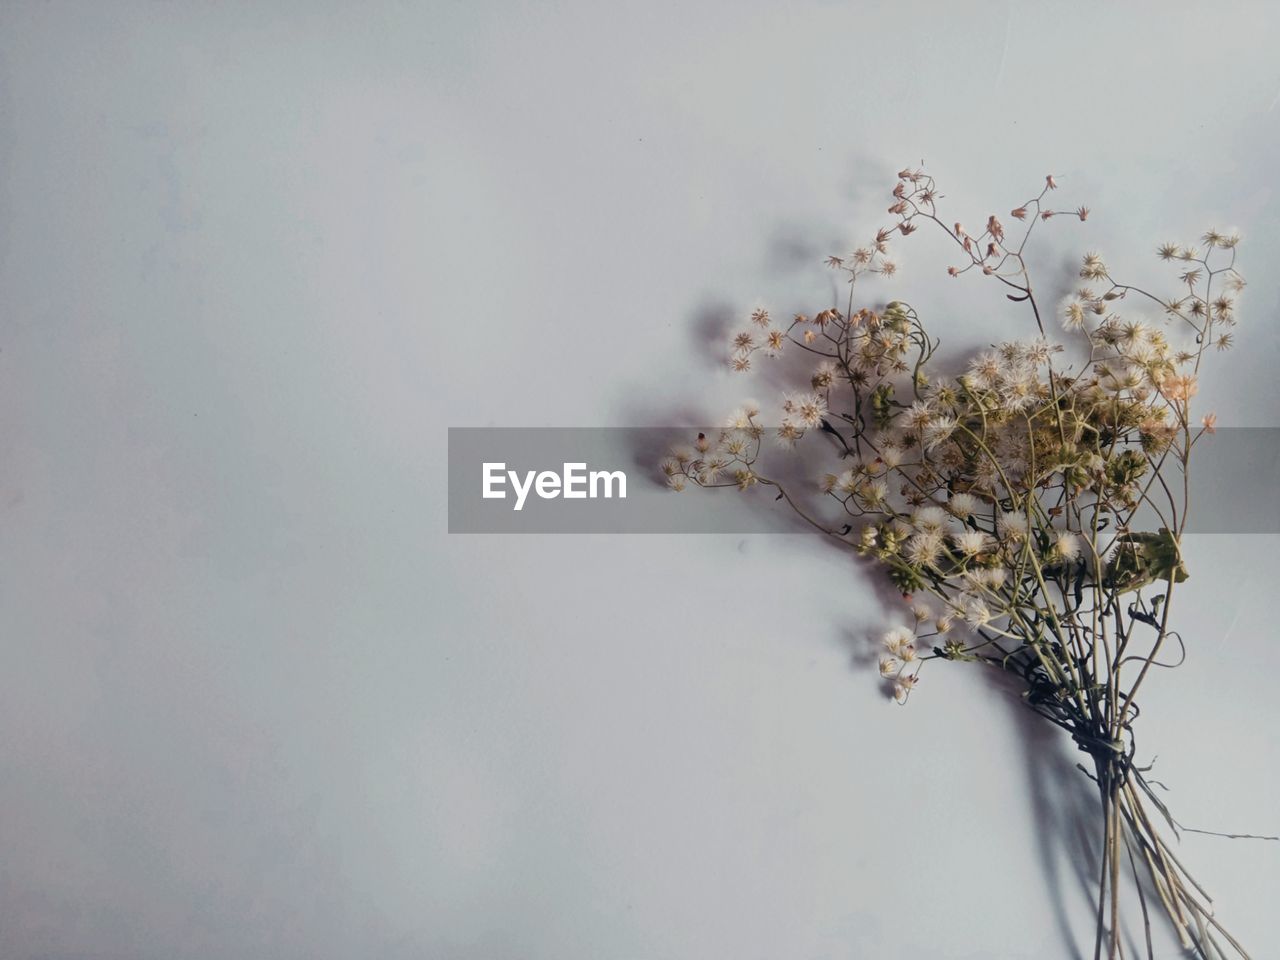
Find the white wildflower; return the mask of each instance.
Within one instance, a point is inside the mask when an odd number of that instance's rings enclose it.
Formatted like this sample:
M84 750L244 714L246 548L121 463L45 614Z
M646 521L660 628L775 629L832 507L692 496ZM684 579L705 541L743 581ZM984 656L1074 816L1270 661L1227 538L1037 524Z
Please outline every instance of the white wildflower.
M827 405L825 400L820 394L810 392L790 395L784 399L783 410L794 419L797 425L810 429L819 427L827 413Z
M811 379L811 383L815 390L822 390L829 389L835 381L836 377L836 366L830 361L823 361L817 367Z
M969 370L966 376L971 388L982 390L990 389L998 383L1001 377L1002 367L999 356L991 352L987 352L980 355L971 361Z
M1006 567L995 567L993 568L984 568L966 572L966 577L972 584L981 589L996 591L1006 583L1009 573Z
M746 453L751 442L749 435L736 431L725 433L721 438L720 448L726 454L732 457L741 457Z
M1063 311L1063 318L1062 323L1064 328L1070 331L1082 330L1085 326L1086 314L1084 308L1078 300L1069 299Z
M885 503L888 495L888 486L883 480L876 480L864 485L861 490L861 494L865 504L869 507L873 507Z
M918 400L909 407L903 415L905 422L912 430L919 431L923 430L934 416L934 412L928 400Z
M962 533L953 536L953 541L958 549L966 556L974 556L987 550L991 544L991 537L984 532L976 530L966 530Z
M1084 258L1080 272L1080 276L1086 279L1104 279L1107 275L1107 269L1100 256L1096 253L1090 252Z
M978 629L990 623L993 618L993 614L985 602L977 598L969 598L963 607L963 616L967 624L974 629Z
M1058 531L1053 547L1055 555L1064 559L1075 559L1083 552L1083 541L1076 533L1066 530Z
M882 636L882 643L890 654L898 655L903 648L913 642L915 638L913 632L904 627L899 626L891 629Z
M927 449L932 450L949 438L956 428L957 422L954 418L947 416L934 416L926 423L922 432L925 445Z
M913 512L912 521L918 529L934 531L942 529L949 518L945 510L935 505L920 506Z
M721 475L728 465L726 460L721 457L710 457L703 461L703 466L699 476L700 483L709 484L714 483L719 480Z
M776 430L775 438L779 446L786 448L792 448L803 435L803 431L800 427L785 418L782 423Z
M934 566L944 550L944 541L943 536L938 530L926 530L912 536L906 546L906 554L911 563L921 566Z
M1019 512L1003 512L998 519L997 527L1003 539L1016 542L1025 538L1028 531L1028 523L1026 515Z

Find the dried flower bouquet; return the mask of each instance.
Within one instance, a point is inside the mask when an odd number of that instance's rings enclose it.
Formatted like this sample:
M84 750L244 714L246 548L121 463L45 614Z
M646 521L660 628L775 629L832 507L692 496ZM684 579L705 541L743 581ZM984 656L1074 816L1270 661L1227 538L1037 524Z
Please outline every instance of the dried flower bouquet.
M677 448L661 467L673 488L768 485L813 527L879 564L910 603L915 627L889 630L879 668L899 704L908 701L928 661L979 663L1020 678L1027 707L1068 734L1092 762L1079 768L1095 781L1101 800L1101 867L1098 879L1095 957L1122 957L1121 877L1134 877L1148 957L1153 957L1152 913L1167 914L1184 946L1205 959L1248 954L1216 919L1208 896L1187 871L1161 830L1177 833L1176 823L1135 760L1137 697L1154 666L1180 660L1183 643L1171 620L1177 586L1188 577L1180 546L1189 511L1187 473L1196 443L1214 428L1214 415L1193 415L1198 370L1210 351L1230 348L1243 279L1235 268L1238 235L1211 231L1194 243L1162 245L1158 256L1177 265L1179 290L1166 297L1115 280L1099 255L1086 255L1079 273L1087 285L1060 306L1063 344L1050 339L1024 255L1036 225L1059 216L1085 221L1089 209L1056 210L1048 202L1055 179L1010 213L1012 230L993 215L976 234L942 219L935 180L918 169L900 171L889 212L897 219L850 255L827 261L849 280L848 302L779 324L762 308L732 340L732 367L746 372L761 355L804 350L814 359L808 384L783 398L776 428L751 404L734 414L716 436L699 435L692 448ZM937 347L916 311L902 300L875 309L855 301L855 282L865 274L893 275L890 239L934 227L952 240L958 261L948 273L984 275L1034 319L1037 334L979 353L957 377L934 371ZM766 435L789 448L813 433L828 445L837 462L818 479L819 492L840 518L832 523L760 462Z

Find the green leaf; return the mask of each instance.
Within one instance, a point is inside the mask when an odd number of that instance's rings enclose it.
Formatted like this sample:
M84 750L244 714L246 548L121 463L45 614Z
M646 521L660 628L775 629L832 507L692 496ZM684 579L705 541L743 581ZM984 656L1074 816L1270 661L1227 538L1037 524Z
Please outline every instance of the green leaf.
M1105 585L1120 592L1133 591L1160 580L1176 583L1185 581L1189 574L1182 560L1179 545L1175 536L1167 528L1161 528L1158 533L1142 532L1124 534L1119 538L1115 552L1107 563L1104 579Z

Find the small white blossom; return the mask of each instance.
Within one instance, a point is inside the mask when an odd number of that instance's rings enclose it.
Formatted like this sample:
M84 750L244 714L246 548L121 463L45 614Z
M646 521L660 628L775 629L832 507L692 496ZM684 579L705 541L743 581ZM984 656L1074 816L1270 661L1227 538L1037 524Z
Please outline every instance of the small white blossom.
M803 431L799 426L785 419L775 432L775 439L778 445L786 449L792 448L803 435Z
M1085 326L1086 314L1083 306L1077 299L1071 299L1066 302L1063 312L1063 318L1062 323L1064 328L1070 331L1082 330Z
M1003 512L998 519L997 526L1002 538L1011 541L1020 541L1026 537L1028 530L1028 523L1026 515L1018 512Z
M974 389L984 390L991 389L1000 381L1002 373L1002 364L998 354L987 352L978 356L971 362L967 377L970 384Z
M794 418L796 424L805 428L812 429L819 427L827 413L827 406L825 398L816 393L805 393L790 395L784 398L783 409L790 417Z
M1064 559L1075 559L1083 552L1083 543L1080 537L1072 531L1063 530L1058 532L1054 544L1054 554Z
M973 556L988 550L991 544L991 537L984 532L975 530L967 530L959 534L953 536L953 541L958 549L966 556Z
M942 529L948 520L948 515L942 508L935 505L918 507L914 512L912 519L915 526L922 530L930 530L934 531Z
M926 423L923 430L923 437L926 448L932 450L949 438L958 424L954 418L947 416L934 416Z
M867 505L873 507L882 504L886 501L888 493L888 485L881 480L877 480L864 485L861 491L863 499Z
M965 580L978 590L985 589L995 592L1006 583L1009 574L1007 568L1000 567L982 568L966 571Z
M936 530L924 530L911 537L906 546L906 554L911 563L923 567L934 566L940 558L944 548L944 539L942 533Z
M890 654L898 655L904 647L912 643L915 638L913 632L904 627L899 626L891 629L882 636L882 643Z
M917 400L903 414L905 422L911 429L918 431L923 430L934 417L934 412L928 400Z
M969 626L976 629L980 628L991 622L993 615L986 603L980 599L970 597L963 605L963 617Z

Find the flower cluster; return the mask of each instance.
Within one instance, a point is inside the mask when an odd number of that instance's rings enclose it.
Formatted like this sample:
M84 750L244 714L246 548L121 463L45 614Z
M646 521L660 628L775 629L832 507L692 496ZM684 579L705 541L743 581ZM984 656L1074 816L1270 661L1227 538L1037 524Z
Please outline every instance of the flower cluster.
M935 181L920 171L903 170L893 193L897 226L879 229L871 243L827 262L849 274L850 308L829 307L776 326L764 308L751 314L759 339L747 330L734 336L734 367L745 368L758 349L775 355L788 342L816 357L807 389L782 396L778 426L766 429L755 404L733 413L714 442L701 433L693 449L676 449L662 467L672 487L769 484L758 463L767 431L786 447L817 431L829 440L841 467L820 476L819 487L859 529L847 538L856 551L879 560L905 595L925 589L943 602L945 634L954 618L983 633L973 646L950 640L940 651L952 660L990 647L994 635L1025 642L1023 609L1035 596L1083 575L1107 582L1139 507L1152 508L1166 530L1177 531L1184 504L1156 501L1162 464L1185 465L1193 444L1216 423L1208 414L1193 431L1190 404L1198 389L1196 374L1207 347L1229 348L1242 279L1234 267L1239 235L1210 230L1198 244L1164 244L1158 254L1184 265L1180 295L1166 300L1115 280L1098 254L1085 255L1079 274L1102 287L1080 289L1063 308L1064 326L1077 337L1077 363L1061 363L1064 345L1046 339L1022 255L1034 225L1062 212L1045 207L1044 196L1057 185L1049 176L1040 194L1011 211L1012 218L1027 223L1019 238L1011 238L995 214L977 235L937 217ZM950 236L969 263L947 268L955 277L974 269L1011 287L1013 301L1030 302L1041 332L1033 338L1005 342L970 359L963 373L935 378L930 364L937 348L913 308L901 301L853 309L852 285L862 273L887 273L889 237L913 233L921 221L933 221ZM1135 296L1161 308L1157 319L1119 312ZM1083 221L1089 210L1080 207L1070 214Z
M827 260L849 280L848 301L777 325L763 308L733 340L733 368L746 371L757 352L804 351L813 361L807 384L782 396L776 426L767 427L755 404L736 412L714 439L700 433L693 449L677 450L661 467L673 487L771 485L809 524L882 567L910 605L913 627L895 627L884 636L879 670L897 703L907 702L929 660L980 662L1021 677L1031 709L1062 728L1094 759L1105 807L1123 815L1108 825L1108 857L1119 863L1121 840L1142 845L1156 874L1153 880L1185 942L1206 949L1218 928L1195 891L1163 867L1169 851L1147 821L1139 794L1148 788L1133 760L1134 698L1166 643L1183 644L1169 620L1175 585L1188 577L1180 546L1189 506L1184 480L1194 446L1216 427L1214 415L1193 416L1199 370L1208 352L1231 348L1243 279L1236 268L1237 232L1212 230L1194 243L1161 245L1157 255L1178 269L1176 294L1162 297L1116 279L1099 253L1085 254L1078 273L1086 284L1060 306L1061 340L1051 339L1023 256L1036 226L1061 215L1085 222L1089 209L1057 210L1046 202L1057 181L1050 175L1038 194L1011 210L1009 228L994 214L975 232L939 216L937 185L924 171L908 169L899 174L888 212L897 219L851 255ZM939 369L936 341L909 303L857 304L854 284L864 273L891 275L890 239L909 236L923 225L939 229L952 241L959 260L946 273L987 277L1034 319L1034 333L981 351L958 369ZM817 434L834 461L817 479L815 503L786 488L762 463L763 438L770 433L785 447Z

